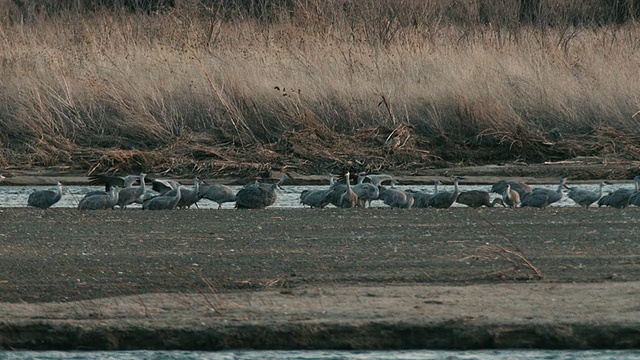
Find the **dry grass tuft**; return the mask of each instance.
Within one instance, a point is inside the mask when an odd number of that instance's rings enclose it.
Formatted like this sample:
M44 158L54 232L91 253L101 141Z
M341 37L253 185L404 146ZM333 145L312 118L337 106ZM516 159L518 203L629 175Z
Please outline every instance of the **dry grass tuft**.
M492 253L498 256L512 265L511 270L501 270L497 273L491 274L493 276L498 275L506 277L511 273L511 276L523 276L527 279L543 279L544 275L526 255L521 246L517 243L504 231L479 212L476 214L493 229L498 234L505 240L506 245L492 245L488 243L477 248L482 252Z

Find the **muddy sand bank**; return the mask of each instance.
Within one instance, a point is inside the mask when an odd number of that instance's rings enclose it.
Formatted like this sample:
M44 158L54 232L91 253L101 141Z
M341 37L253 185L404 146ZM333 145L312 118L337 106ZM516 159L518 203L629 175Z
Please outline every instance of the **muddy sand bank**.
M516 178L532 184L545 184L556 183L559 177L568 177L571 182L598 182L609 179L612 183L627 183L640 173L640 162L634 161L592 157L594 158L577 158L570 160L538 164L512 163L489 165L467 166L462 167L458 165L450 167L432 168L425 165L396 173L392 171L387 173L394 175L400 184L410 185L419 184L432 184L434 180L450 178L455 175L465 176L464 184L491 184L506 178ZM66 185L88 185L89 181L85 173L71 168L49 168L47 169L4 169L3 174L7 176L3 183L5 185L52 185L59 181ZM147 177L171 178L183 181L188 184L192 183L193 176L197 175L211 183L221 183L229 185L242 185L253 183L257 177L241 177L228 175L190 174L186 175L156 174L149 173ZM277 181L283 171L292 177L285 183L291 185L327 185L327 174L311 175L297 172L293 167L271 171L265 180ZM340 172L345 169L327 169L326 171Z
M636 233L640 208L583 210L579 208L404 210L381 208L360 210L267 209L263 211L209 210L150 212L135 210L78 213L72 209L0 209L0 349L292 349L505 348L640 348L640 245Z

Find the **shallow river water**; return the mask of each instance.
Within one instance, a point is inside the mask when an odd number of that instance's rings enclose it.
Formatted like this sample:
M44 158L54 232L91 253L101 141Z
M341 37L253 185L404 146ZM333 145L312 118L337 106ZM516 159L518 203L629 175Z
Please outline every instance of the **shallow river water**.
M504 360L561 360L578 359L583 360L640 359L640 350L625 350L621 351L605 350L580 351L568 350L493 350L471 351L438 351L424 350L402 351L326 351L237 351L215 352L177 351L158 351L88 352L61 352L51 351L39 352L27 351L5 352L0 351L0 359L17 360L52 360L87 359L91 360L104 359L122 360L147 359L172 360L184 359L201 360L259 360L263 359L286 360L334 359L345 360L434 360L438 359L455 360L487 360L491 359Z
M602 350L583 351L561 350L494 350L472 351L442 351L417 350L413 351L238 351L216 352L176 351L134 351L112 352L58 352L54 351L38 352L25 351L9 352L0 352L0 359L30 359L34 360L73 359L112 359L116 360L141 359L175 360L182 359L205 360L256 360L261 359L298 360L314 359L369 360L428 360L432 359L461 360L481 360L490 359L505 360L509 359L536 360L567 360L571 359L592 360L619 359L640 359L640 351L624 351Z
M22 207L26 206L29 195L36 190L50 189L53 187L47 186L0 186L0 207ZM300 203L300 195L303 190L325 189L329 186L285 186L278 194L278 201L271 207L278 208L300 208L304 207ZM100 189L104 189L100 187L78 186L66 186L63 191L63 198L52 207L75 208L80 200L88 191ZM431 193L433 192L433 185L412 185L410 186L396 186L401 189L411 189ZM490 191L491 185L463 185L459 187L461 191L470 190L481 190ZM210 208L217 209L218 205L211 201L204 199L197 203L199 208ZM562 200L549 206L576 206L572 200L565 196ZM598 184L581 184L578 188L594 191L598 191ZM453 191L453 185L443 185L439 186L439 191ZM551 184L549 185L538 185L534 187L546 188L554 190L557 189L557 184ZM372 207L382 207L386 206L380 201L373 201ZM222 209L233 209L234 203L224 203ZM140 204L132 204L127 208L141 208ZM620 186L605 188L605 193L609 190L614 190ZM231 186L237 192L242 186ZM454 203L454 207L464 207L465 205ZM497 194L492 194L492 198L497 197Z

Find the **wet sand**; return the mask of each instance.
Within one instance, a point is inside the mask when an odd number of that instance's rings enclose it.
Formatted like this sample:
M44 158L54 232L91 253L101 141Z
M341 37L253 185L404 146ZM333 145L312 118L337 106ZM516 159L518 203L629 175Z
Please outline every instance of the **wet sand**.
M387 209L267 209L262 211L204 210L149 212L134 210L79 213L72 209L22 209L0 209L0 349L196 349L209 350L250 348L261 349L540 348L638 348L640 344L640 243L635 235L640 208L584 210L580 208L514 209Z

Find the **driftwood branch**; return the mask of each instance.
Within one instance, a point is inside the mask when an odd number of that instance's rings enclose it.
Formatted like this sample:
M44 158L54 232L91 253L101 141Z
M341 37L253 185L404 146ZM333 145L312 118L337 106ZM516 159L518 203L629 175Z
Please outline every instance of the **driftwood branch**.
M479 212L477 214L508 242L515 250L511 250L504 247L498 246L485 245L480 247L482 249L491 251L499 255L512 263L517 267L520 266L511 258L508 255L514 256L522 261L529 269L533 271L538 278L542 279L544 274L527 258L524 252L517 243L512 240L504 231Z

